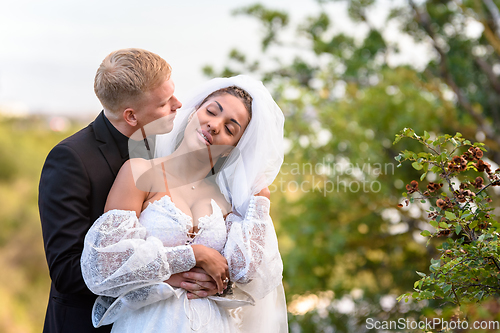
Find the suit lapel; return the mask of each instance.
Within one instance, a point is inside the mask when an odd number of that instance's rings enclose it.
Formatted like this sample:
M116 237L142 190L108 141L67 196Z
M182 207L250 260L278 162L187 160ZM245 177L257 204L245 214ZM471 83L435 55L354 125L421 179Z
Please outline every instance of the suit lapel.
M93 127L95 135L97 141L102 142L99 146L100 150L107 162L115 178L123 162L119 149L108 128L106 125L103 112L101 114L95 119L93 123Z

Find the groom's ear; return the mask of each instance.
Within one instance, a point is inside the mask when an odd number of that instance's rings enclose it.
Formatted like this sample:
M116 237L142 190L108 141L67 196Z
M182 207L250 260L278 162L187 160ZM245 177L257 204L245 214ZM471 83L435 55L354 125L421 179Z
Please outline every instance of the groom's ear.
M133 127L137 126L137 122L138 123L135 110L131 108L128 108L123 111L123 117L124 119L127 123L128 124Z

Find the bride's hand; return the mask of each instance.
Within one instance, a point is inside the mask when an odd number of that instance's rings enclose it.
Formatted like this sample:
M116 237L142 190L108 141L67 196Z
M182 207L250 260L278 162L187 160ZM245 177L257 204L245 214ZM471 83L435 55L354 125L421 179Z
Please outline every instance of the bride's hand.
M193 250L196 261L196 266L203 268L207 274L211 276L216 283L218 292L222 293L226 286L224 280L229 277L229 272L228 268L227 261L219 252L211 248L201 245L197 244L191 246Z

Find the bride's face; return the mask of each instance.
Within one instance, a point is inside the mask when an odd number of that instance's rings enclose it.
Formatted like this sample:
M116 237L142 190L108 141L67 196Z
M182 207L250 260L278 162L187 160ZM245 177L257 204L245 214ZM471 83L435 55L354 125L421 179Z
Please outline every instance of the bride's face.
M229 94L222 94L224 95L215 96L206 101L194 114L186 129L184 139L188 139L193 145L197 145L198 149L207 146L236 146L250 121L250 116L242 101L238 98Z

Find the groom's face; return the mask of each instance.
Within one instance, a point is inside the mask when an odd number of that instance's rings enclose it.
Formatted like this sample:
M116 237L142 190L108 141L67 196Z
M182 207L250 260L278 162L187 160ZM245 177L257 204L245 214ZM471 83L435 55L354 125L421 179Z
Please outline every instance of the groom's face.
M170 132L173 126L173 121L176 114L176 110L182 106L179 100L174 95L175 85L171 78L163 82L160 86L145 93L143 95L135 104L135 108L138 126L143 127L147 124L147 135L156 134L162 134Z

